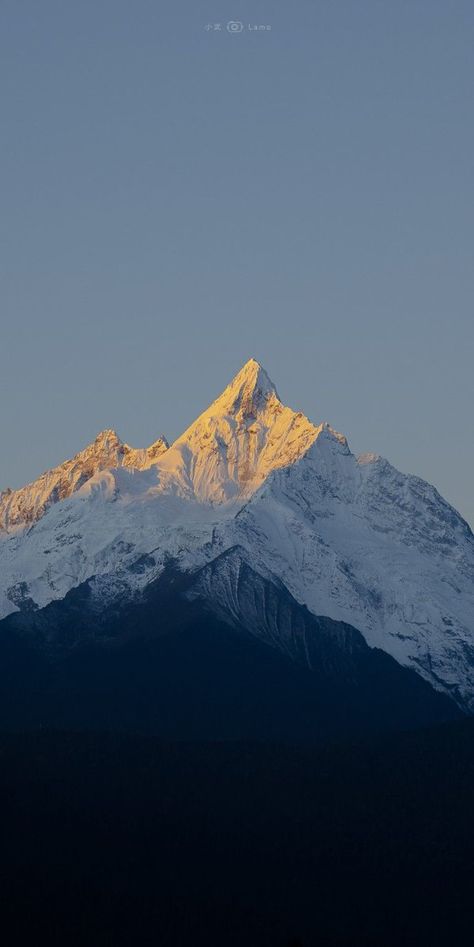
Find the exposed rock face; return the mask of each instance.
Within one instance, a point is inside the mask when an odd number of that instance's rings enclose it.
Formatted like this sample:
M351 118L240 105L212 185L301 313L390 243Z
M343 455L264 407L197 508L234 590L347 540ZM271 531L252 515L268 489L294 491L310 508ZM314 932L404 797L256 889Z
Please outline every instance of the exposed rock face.
M233 548L257 575L283 586L313 614L357 627L371 647L381 648L465 706L474 708L474 536L464 520L428 483L401 473L375 454L354 457L344 437L325 423L316 426L303 415L283 405L270 378L252 358L224 391L169 448L162 438L142 452L122 443L113 431L103 431L91 446L24 489L4 492L0 499L0 515L4 530L0 543L0 617L18 610L41 608L91 579L100 605L138 594L161 574L170 556L184 572L194 573ZM246 574L237 554L220 560L209 596L231 614ZM264 638L276 636L285 650L282 622L259 629ZM251 613L251 589L246 581L246 615Z
M222 394L174 443L168 452L163 456L159 466L164 478L178 481L186 494L204 502L222 503L249 495L256 490L273 470L295 463L303 455L318 436L324 426L315 427L301 412L295 412L282 404L273 384L266 373L255 360L250 359Z
M36 480L23 488L14 491L9 488L0 495L0 530L9 531L16 527L29 526L40 518L50 506L65 499L78 490L98 472L123 466L138 469L146 469L169 447L163 436L148 448L143 450L132 448L122 442L115 431L108 429L99 433L93 442L71 459L44 473Z

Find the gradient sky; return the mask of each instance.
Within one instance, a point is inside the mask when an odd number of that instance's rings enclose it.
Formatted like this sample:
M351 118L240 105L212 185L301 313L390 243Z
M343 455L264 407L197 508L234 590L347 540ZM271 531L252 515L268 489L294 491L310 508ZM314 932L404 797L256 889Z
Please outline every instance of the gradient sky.
M264 364L285 402L317 422L327 420L348 436L352 450L381 452L402 470L426 477L474 524L473 329L474 3L443 0L301 0L297 3L180 0L2 0L0 11L1 180L0 237L1 318L0 487L18 486L85 446L103 427L113 427L133 446L144 446L163 432L172 440L219 392L251 355ZM270 31L226 32L228 20L272 26Z

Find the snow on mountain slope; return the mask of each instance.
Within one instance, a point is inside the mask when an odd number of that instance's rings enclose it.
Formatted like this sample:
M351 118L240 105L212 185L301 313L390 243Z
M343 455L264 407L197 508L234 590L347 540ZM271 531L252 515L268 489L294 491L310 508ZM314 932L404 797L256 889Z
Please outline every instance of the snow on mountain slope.
M474 538L469 527L432 487L418 478L401 474L382 458L356 457L328 431L319 437L303 459L293 467L275 472L222 532L227 545L240 544L252 555L253 568L277 574L295 598L314 613L350 623L361 630L370 645L384 649L403 664L414 668L434 685L445 690L461 702L474 699Z
M104 430L98 434L94 441L71 459L44 473L36 480L23 488L16 490L7 489L0 494L0 532L8 532L15 528L27 526L39 519L51 505L65 499L78 490L99 471L123 466L138 469L146 469L169 447L163 436L146 449L134 449L123 443L114 430Z
M213 529L234 515L244 501L262 483L271 471L296 462L328 426L315 427L305 416L282 405L272 382L256 361L251 359L212 405L167 450L165 446L151 462L146 453L132 452L111 431L69 462L18 493L13 531L11 517L5 520L12 532L0 546L1 583L0 616L33 600L40 607L92 575L114 573L128 567L134 558L159 549L158 560L166 553L187 562L205 561ZM145 579L134 577L132 585L141 585ZM346 440L334 432L334 437L344 444ZM61 492L57 484L66 484Z
M303 414L295 412L282 404L273 384L266 373L255 360L251 358L221 395L175 442L161 459L158 466L162 483L168 482L179 483L183 494L203 502L224 503L250 494L258 488L272 470L291 464L301 457L318 436L321 428L315 427Z
M271 381L256 361L250 360L216 401L167 449L162 440L146 452L133 452L107 431L102 445L92 445L92 457L83 457L89 449L37 481L3 506L6 526L13 531L0 541L0 616L17 609L42 606L94 575L98 601L137 592L158 575L170 555L186 570L196 570L231 548L238 547L257 573L281 581L296 599L315 613L356 626L371 646L378 646L466 705L474 707L474 539L467 524L432 487L417 478L398 473L388 462L371 454L357 459L349 450L346 439L325 424L315 426L303 415L283 406ZM223 592L233 584L215 586L225 608L232 609Z
M69 497L95 476L100 471L127 468L140 471L155 468L155 489L161 493L171 493L206 503L211 502L222 503L250 494L260 485L271 470L292 463L305 452L322 430L322 426L316 428L302 413L297 413L282 404L271 381L258 363L251 358L222 394L170 447L163 437L144 450L133 449L122 442L113 430L102 431L94 442L70 460L47 472L27 486L15 491L8 490L0 494L0 531L9 532L30 525L39 519L52 505ZM151 484L144 479L140 484L148 488Z

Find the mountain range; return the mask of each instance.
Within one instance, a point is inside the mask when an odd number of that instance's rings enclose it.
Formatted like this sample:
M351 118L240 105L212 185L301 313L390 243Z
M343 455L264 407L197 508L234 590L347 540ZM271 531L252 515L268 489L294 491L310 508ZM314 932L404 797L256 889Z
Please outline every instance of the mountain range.
M127 689L127 661L147 684L149 701L141 716L125 713L124 726L142 726L146 717L158 731L173 717L173 734L186 737L191 711L180 729L176 679L195 710L218 683L220 713L227 714L223 734L277 736L317 730L328 717L360 723L381 718L395 727L471 713L474 707L474 537L466 521L428 482L400 472L376 454L353 455L344 436L325 423L316 424L283 404L266 371L251 358L222 393L171 446L162 435L148 449L132 449L111 430L102 431L91 445L20 490L4 490L0 498L0 648L18 697L7 687L4 711L24 722L19 691L25 686L25 666L30 669L31 712L53 721L65 713L65 694L93 680L111 680L109 696ZM204 736L219 734L218 716L210 705L202 722ZM288 708L295 718L287 734ZM89 707L97 707L99 686Z

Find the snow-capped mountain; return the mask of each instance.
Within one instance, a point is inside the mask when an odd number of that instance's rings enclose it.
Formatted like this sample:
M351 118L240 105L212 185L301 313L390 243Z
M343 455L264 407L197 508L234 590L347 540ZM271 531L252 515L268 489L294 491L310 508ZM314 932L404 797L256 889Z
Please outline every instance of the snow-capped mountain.
M15 527L28 525L38 520L52 504L65 499L75 492L96 473L111 468L126 467L136 469L145 469L153 464L156 460L169 446L166 440L163 436L145 449L134 449L123 443L114 430L107 429L99 433L93 442L77 454L73 458L44 473L34 482L18 490L5 489L0 495L0 534Z
M22 490L2 494L0 502L0 615L43 607L87 581L99 607L135 597L160 576L171 557L184 573L196 573L215 561L220 567L203 572L193 592L230 620L242 619L241 564L250 565L254 573L283 587L312 613L356 627L370 646L380 648L467 707L474 707L474 538L467 524L436 490L418 478L402 474L377 455L353 456L344 437L326 424L313 425L304 415L284 406L266 372L252 358L220 396L169 448L163 438L143 452L126 446L109 430L98 437L93 445ZM247 588L245 612L254 614L251 632L268 641L268 628L258 607L250 608ZM278 640L278 624L272 623L271 645L288 651L288 637Z

